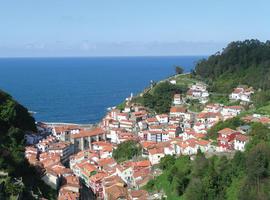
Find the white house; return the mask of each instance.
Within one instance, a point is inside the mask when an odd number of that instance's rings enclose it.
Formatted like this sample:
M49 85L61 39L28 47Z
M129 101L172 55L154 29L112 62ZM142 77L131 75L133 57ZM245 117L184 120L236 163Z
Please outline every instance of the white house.
M116 168L116 172L119 177L126 183L130 183L132 182L132 178L133 170L131 165L125 165L125 163L121 165L118 165Z
M245 150L245 146L248 142L249 140L248 136L242 134L238 134L238 136L237 134L234 140L234 149L236 150L243 151Z
M176 105L181 105L183 103L182 99L181 94L175 94L173 100L173 104Z
M235 88L233 92L229 95L229 98L233 100L238 100L246 102L250 102L251 100L251 95L254 94L254 91L252 87L249 88L244 86L243 87L239 86L240 87Z
M168 115L166 114L159 114L161 115L156 115L156 117L159 122L159 123L164 124L168 123L169 119Z
M187 109L184 107L171 107L170 110L170 116L173 117L180 117L180 116L184 117L187 112Z
M161 158L163 158L165 156L164 152L164 148L162 147L156 147L148 150L149 154L149 160L151 163L151 165L155 165L159 163Z
M221 112L221 114L223 117L225 119L237 116L238 115L239 115L244 108L241 106L224 106Z

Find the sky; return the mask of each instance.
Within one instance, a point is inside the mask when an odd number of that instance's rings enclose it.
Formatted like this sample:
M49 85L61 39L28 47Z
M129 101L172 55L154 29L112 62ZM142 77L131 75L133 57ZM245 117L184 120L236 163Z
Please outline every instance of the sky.
M84 56L165 56L188 55L210 55L222 49L231 41L249 39L257 39L264 41L270 39L270 0L145 0L0 0L0 57L41 57Z

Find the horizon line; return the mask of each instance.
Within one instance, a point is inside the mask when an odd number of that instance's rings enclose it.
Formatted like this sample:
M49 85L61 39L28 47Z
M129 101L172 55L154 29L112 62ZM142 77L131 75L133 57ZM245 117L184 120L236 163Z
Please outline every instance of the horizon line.
M207 57L210 55L129 55L131 56L123 55L124 56L119 55L115 56L111 55L105 56L98 55L96 56L4 56L0 56L0 59L12 59L19 58L17 59L24 58L117 58L140 57Z

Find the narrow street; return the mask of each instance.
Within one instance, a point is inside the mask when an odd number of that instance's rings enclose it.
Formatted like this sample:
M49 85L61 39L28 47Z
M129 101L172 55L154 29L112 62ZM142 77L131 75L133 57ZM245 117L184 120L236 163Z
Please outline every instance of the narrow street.
M81 190L80 193L81 196L81 200L94 200L96 199L92 191L84 185L82 184L83 185Z

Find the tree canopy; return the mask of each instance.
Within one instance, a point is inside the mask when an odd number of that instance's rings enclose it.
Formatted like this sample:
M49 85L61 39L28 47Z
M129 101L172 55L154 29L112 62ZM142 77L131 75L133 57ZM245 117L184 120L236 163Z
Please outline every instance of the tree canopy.
M127 141L120 143L117 147L117 149L113 150L113 157L117 162L121 162L132 159L134 156L138 156L141 155L141 147L139 143L135 141Z
M232 88L240 84L244 84L252 86L256 89L269 90L270 88L270 41L262 42L258 40L246 40L244 41L238 41L230 43L223 51L211 56L207 59L200 60L196 66L195 70L196 74L208 82L210 86L211 90L221 92L231 92Z
M31 193L32 190L36 195L41 193L41 197L45 197L49 199L55 199L55 191L53 190L42 181L34 168L30 166L24 157L24 136L26 131L36 131L35 121L33 117L29 114L27 109L14 100L13 100L11 96L4 92L0 90L0 171L3 172L8 173L8 175L0 178L0 184L2 188L0 191L0 199L10 199L14 198L19 195L24 199L34 199ZM22 183L17 183L16 180L19 180L22 179Z
M172 83L165 81L167 82L162 82L158 84L153 88L151 92L148 92L143 95L143 99L142 101L143 105L151 109L152 109L158 113L165 113L169 112L170 107L172 102L173 96L175 93L183 93L187 91L187 88L183 86L179 86L171 84Z

